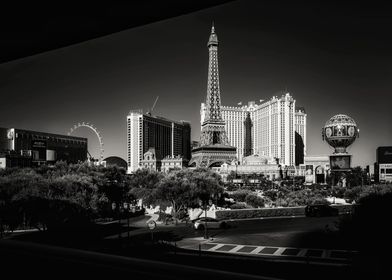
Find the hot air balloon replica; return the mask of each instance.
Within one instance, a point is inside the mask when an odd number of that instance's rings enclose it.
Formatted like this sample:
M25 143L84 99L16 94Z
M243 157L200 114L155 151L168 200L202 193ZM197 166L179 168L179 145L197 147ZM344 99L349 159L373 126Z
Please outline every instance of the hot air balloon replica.
M338 114L330 118L326 123L322 129L322 134L323 140L327 142L334 150L333 154L330 157L330 168L331 172L335 172L340 173L341 177L345 178L345 174L351 170L351 155L347 151L347 147L353 144L356 139L359 135L359 130L356 123L353 118L347 115L342 114ZM345 185L345 180L342 184Z

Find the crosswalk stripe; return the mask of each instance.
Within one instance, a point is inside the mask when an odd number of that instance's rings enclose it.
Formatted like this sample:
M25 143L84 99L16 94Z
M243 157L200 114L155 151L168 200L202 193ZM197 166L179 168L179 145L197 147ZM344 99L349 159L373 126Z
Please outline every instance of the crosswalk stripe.
M287 249L285 248L277 248L279 249L272 254L274 255L280 255Z
M252 251L248 254L259 254L261 250L262 251L265 247L266 246L257 246L257 248L256 248Z
M236 253L236 252L246 246L243 245L239 245L230 250L228 252L232 253Z
M306 257L310 249L311 253L313 250L318 251L322 251L321 256L312 256L312 258L331 259L338 259L342 260L350 258L338 257L331 257L332 252L339 252L343 253L354 252L352 251L323 249L305 248L282 247L247 245L230 244L222 243L207 242L203 244L213 245L213 247L206 249L208 248L202 250L207 251L217 251L223 253L245 254L250 255L276 256L287 257ZM300 251L296 254L288 255L283 255L286 249L291 250L296 250ZM270 248L266 250L276 249L276 251L272 253L265 253L261 252L266 248ZM223 247L226 246L234 247L227 250L218 250ZM244 248L249 247L249 251L243 250L240 253L240 250ZM255 247L254 249L250 251L251 247ZM358 253L355 250L354 253Z
M211 248L207 249L209 251L214 251L226 245L227 244L217 244L217 245Z

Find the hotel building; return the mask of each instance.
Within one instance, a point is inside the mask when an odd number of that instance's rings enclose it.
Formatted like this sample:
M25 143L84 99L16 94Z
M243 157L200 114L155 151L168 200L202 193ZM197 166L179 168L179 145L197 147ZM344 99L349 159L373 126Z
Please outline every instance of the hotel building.
M191 155L190 138L191 130L190 123L183 121L179 121L179 122L148 114L143 114L141 110L131 110L127 117L127 155L128 173L136 171L140 166L140 162L143 158L143 156L150 148L154 148L163 157L172 156L170 157L180 156L188 160L190 159Z
M296 102L290 94L287 93L279 97L274 96L268 101L257 104L253 101L243 106L221 106L222 117L225 122L227 135L230 144L237 148L237 158L241 162L244 157L253 154L270 157L278 159L279 164L286 166L294 166L303 163L303 157L306 153L306 112L302 109L296 110ZM302 152L296 154L296 134L302 138L303 148ZM201 105L201 123L203 123L205 117L206 107L203 102ZM300 159L302 155L302 162Z

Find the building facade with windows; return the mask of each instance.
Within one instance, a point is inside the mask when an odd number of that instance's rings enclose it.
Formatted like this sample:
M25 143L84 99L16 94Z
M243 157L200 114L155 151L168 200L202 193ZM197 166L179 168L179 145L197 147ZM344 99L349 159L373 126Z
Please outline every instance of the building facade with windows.
M297 107L295 110L295 123L294 121L295 129L295 165L298 166L304 163L304 157L307 155L306 150L306 127L307 115L304 108L302 107Z
M87 150L88 142L87 138L41 132L14 128L0 128L0 154L1 160L0 167L22 167L35 166L43 164L51 164L61 160L70 163L75 163L87 160Z
M230 145L237 147L237 158L241 162L244 157L253 154L276 158L281 165L286 166L293 166L303 162L303 157L306 153L306 114L304 110L296 110L296 100L288 93L278 97L274 96L270 100L257 104L253 101L243 106L221 106L222 117L225 122L227 135ZM296 137L297 133L302 139L303 148L301 152L296 151ZM206 106L203 102L201 105L201 124L205 120ZM296 158L302 155L302 162L296 163Z
M144 153L143 158L140 162L139 164L140 168L148 169L151 171L161 171L162 159L161 155L160 155L159 151L156 151L155 148L149 148L147 152Z
M190 142L191 128L189 123L184 121L174 121L149 114L143 114L141 110L131 110L127 117L127 155L128 173L136 171L140 166L140 162L143 158L143 156L150 148L154 148L162 157L171 156L180 156L188 160L191 158L191 144Z
M162 160L161 171L166 173L171 171L172 170L180 170L186 167L189 161L179 156L171 157L172 156L168 156L163 159Z
M382 147L378 147L376 151L375 175L376 182L383 183L391 183L392 181L392 146L384 146Z

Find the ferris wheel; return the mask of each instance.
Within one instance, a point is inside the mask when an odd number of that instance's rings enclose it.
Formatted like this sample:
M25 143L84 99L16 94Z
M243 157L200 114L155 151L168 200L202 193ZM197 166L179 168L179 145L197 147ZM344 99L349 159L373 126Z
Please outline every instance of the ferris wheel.
M93 124L85 122L80 123L76 124L69 130L68 135L70 135L76 130L82 127L86 127L93 131L96 135L99 141L99 146L100 153L99 158L99 162L102 162L104 157L104 146L103 139L100 133L96 127ZM90 156L91 158L91 155Z

